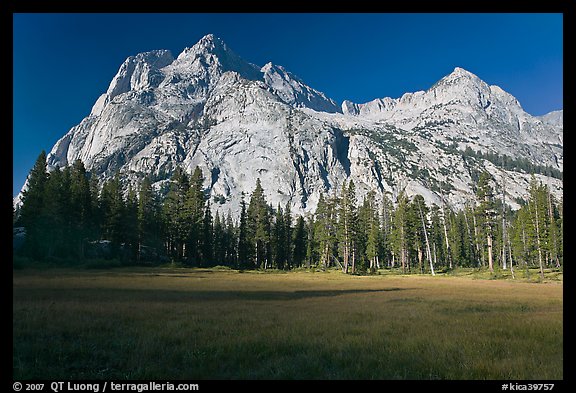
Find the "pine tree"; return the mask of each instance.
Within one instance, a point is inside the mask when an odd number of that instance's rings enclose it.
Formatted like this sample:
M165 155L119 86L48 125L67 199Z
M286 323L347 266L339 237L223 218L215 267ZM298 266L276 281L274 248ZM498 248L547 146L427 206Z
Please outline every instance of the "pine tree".
M160 206L152 187L152 184L149 177L145 177L140 185L138 200L138 210L137 214L138 218L138 261L142 261L153 256L152 255L146 256L144 252L145 247L150 247L155 250L159 249L161 245ZM158 254L156 252L152 254Z
M208 251L203 248L203 243L206 239L204 233L205 229L204 226L206 197L203 190L204 177L201 170L197 165L190 179L190 184L186 194L184 206L186 241L186 258L189 264L198 265L207 262L203 253Z
M124 224L124 236L123 240L126 248L126 256L129 261L134 262L138 259L139 244L138 227L139 227L138 218L138 199L135 191L130 185L129 187L125 203L125 207L123 220Z
M227 266L234 267L238 267L238 229L234 224L231 211L229 209L226 219L224 238L225 256L225 261ZM243 198L242 200L242 206L245 215L245 205L243 205Z
M529 272L529 264L532 258L533 251L532 247L534 243L530 241L531 232L531 225L530 214L528 205L523 205L518 211L510 229L512 252L519 264L523 264L527 275Z
M257 268L262 268L266 269L269 265L270 261L270 221L270 209L265 199L264 192L259 177L256 182L255 188L251 196L247 212L249 235L251 235L250 241L253 245L254 255L253 265Z
M212 217L210 204L210 200L208 200L205 207L204 211L204 215L202 225L201 259L200 260L203 266L213 266L214 263L213 258L213 243L214 237Z
M375 193L371 190L365 197L361 210L360 217L361 226L365 241L365 257L369 262L369 269L371 273L374 273L379 266L379 261L380 225L380 218L375 200Z
M100 182L96 176L91 175L89 179L89 184L91 199L91 218L92 226L90 229L90 239L100 239L102 236L103 219L103 215L100 209Z
M243 191L241 195L240 208L240 212L238 234L238 246L237 244L238 266L240 268L246 268L250 266L252 255L252 249L251 234L249 233L248 218L246 204Z
M84 256L84 247L85 243L94 233L94 225L95 227L92 197L89 180L84 165L81 160L76 160L73 164L70 171L70 202L69 209L71 217L71 232L68 240L71 246L71 256L82 259Z
M351 179L347 187L345 182L343 183L338 212L338 242L340 246L343 260L343 264L342 269L344 273L348 273L350 267L352 273L355 273L358 251L357 243L358 219L356 204L356 196L354 183Z
M100 201L100 206L103 213L103 237L111 242L112 257L120 257L121 244L123 243L125 234L124 221L125 206L123 196L123 192L118 172L113 179L108 180L103 184Z
M286 266L286 255L287 249L285 243L286 235L286 231L283 211L279 203L275 214L275 219L273 229L273 236L272 240L273 252L273 259L278 269L284 269Z
M432 275L435 275L432 257L432 253L428 234L429 232L427 216L428 214L428 209L425 202L423 197L420 195L416 195L414 198L413 203L418 212L420 219L421 224L419 232L423 236L424 244L426 252L426 257L428 261Z
M444 250L443 254L445 257L449 269L453 269L453 259L452 252L449 239L448 228L450 219L450 215L451 211L448 207L446 201L442 195L442 201L441 210L442 214L441 217L441 221L443 233L444 244Z
M305 222L307 236L306 241L306 255L305 260L306 264L306 268L310 268L312 265L316 265L319 260L319 246L317 242L315 230L316 230L316 224L312 215Z
M474 211L472 207L467 203L464 208L463 213L464 220L466 231L466 252L468 264L469 266L476 267L478 264L479 259L477 245L475 238L474 231L473 222L475 221L473 217L474 215Z
M69 206L70 202L69 195L69 170L62 170L55 168L50 174L45 189L45 196L44 203L39 221L45 227L40 237L39 251L43 257L49 258L56 257L61 257L66 254L67 236L70 232Z
M185 172L179 167L177 167L170 180L169 190L164 200L162 208L163 224L166 229L166 240L165 242L167 254L175 261L182 261L184 256L184 245L188 237L189 219L185 213L186 195L190 187L189 179Z
M43 205L46 185L49 176L46 169L46 154L44 150L42 150L28 176L27 181L27 188L23 191L23 195L22 199L23 205L20 211L20 224L27 228L29 233L36 218L41 214Z
M319 199L315 215L315 226L313 231L314 235L314 242L310 242L310 244L317 244L317 251L314 253L319 255L321 265L325 269L331 266L331 262L335 257L335 250L337 242L337 226L336 203L336 198L325 197L321 193Z
M409 225L413 232L412 240L412 245L416 253L418 264L418 269L420 273L424 273L424 260L426 249L425 235L426 231L425 221L423 219L424 212L421 210L426 208L424 198L418 194L413 197L411 204L409 206L409 213L408 218L410 222Z
M409 250L410 234L411 228L409 228L410 221L409 218L409 200L405 193L401 192L398 196L396 209L393 218L393 226L391 234L392 243L394 254L399 257L402 271L402 273L406 273L409 262Z
M455 266L462 266L468 263L466 254L467 248L465 219L463 210L456 212L450 212L449 219L450 224L449 227L449 240L451 253L451 257Z
M383 259L383 260L388 261L387 265L391 266L392 257L391 236L393 217L394 210L392 202L385 192L382 197L381 212L381 231L379 245L379 252Z
M292 217L291 210L289 202L287 202L284 211L283 221L284 225L284 243L286 251L285 252L285 263L287 268L290 269L292 268L293 260L293 236Z
M441 220L441 210L438 205L434 204L431 208L430 221L430 238L432 257L433 262L434 266L439 267L439 262L446 261L444 248L444 244L443 226Z
M221 218L218 210L217 210L214 218L213 227L213 253L214 263L217 265L226 265L226 233L225 226Z
M46 190L46 186L49 176L46 169L46 152L43 150L38 157L27 178L27 189L23 191L22 206L19 212L18 224L26 228L26 236L25 251L34 258L39 259L43 257L44 253L41 247L41 244L44 233L48 228L44 215L44 203Z
M536 179L533 174L530 184L529 189L530 198L528 204L529 213L532 224L531 228L533 233L532 237L535 241L535 245L538 258L538 263L541 279L544 279L544 264L545 254L548 249L549 243L549 226L547 214L547 190L541 183L537 183Z
M294 229L293 240L293 255L292 259L295 267L302 267L306 259L307 251L308 234L307 234L305 221L303 217L299 215L296 220L296 224Z
M490 272L494 272L493 263L493 249L494 235L496 227L496 212L493 189L490 184L492 177L488 172L485 171L481 173L478 183L476 195L477 199L477 219L480 224L479 227L480 231L486 240L486 245L488 265Z
M558 211L557 204L548 186L546 186L548 205L548 217L549 229L548 233L549 239L548 241L550 258L556 268L560 268L560 257L562 253L560 246L561 228L558 224L560 218L560 214Z

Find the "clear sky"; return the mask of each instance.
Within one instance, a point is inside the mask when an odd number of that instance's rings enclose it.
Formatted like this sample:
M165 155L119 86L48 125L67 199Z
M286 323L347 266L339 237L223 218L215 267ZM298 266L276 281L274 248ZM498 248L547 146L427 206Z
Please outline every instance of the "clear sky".
M121 64L128 56L155 49L170 49L175 57L185 48L193 45L204 35L212 33L224 40L230 48L247 61L261 66L270 61L283 66L306 83L339 103L346 99L359 103L385 97L396 98L407 92L427 89L458 66L469 70L489 84L498 85L516 97L528 114L539 115L563 108L563 14L518 13L458 14L384 14L262 14L13 14L13 196L18 193L42 148L48 153L57 140L89 114L93 104L106 89Z

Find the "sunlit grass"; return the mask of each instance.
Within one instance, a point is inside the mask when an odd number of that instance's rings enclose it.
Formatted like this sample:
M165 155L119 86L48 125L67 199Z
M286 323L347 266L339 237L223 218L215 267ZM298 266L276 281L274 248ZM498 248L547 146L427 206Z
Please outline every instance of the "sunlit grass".
M562 321L562 282L530 283L507 280L473 279L456 275L436 276L349 276L336 271L277 273L243 272L224 269L133 268L96 271L58 269L13 271L13 341L14 379L78 379L396 379L562 379L563 350Z

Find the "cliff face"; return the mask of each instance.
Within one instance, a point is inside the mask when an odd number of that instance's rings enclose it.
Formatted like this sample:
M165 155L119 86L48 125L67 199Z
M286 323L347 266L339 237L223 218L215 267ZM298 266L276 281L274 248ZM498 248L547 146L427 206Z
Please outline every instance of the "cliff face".
M214 209L237 211L242 191L250 195L259 177L271 205L291 203L294 213L314 212L320 194L340 190L342 182L353 178L360 198L371 189L379 196L388 192L393 197L402 190L423 195L429 203L440 203L443 198L457 208L473 197L473 173L486 169L499 181L505 179L510 196L525 196L530 175L505 169L487 160L462 156L467 146L476 151L496 153L563 170L563 129L561 111L535 118L524 112L516 99L496 86L490 86L468 71L458 68L426 91L407 93L398 99L384 98L361 104L346 101L340 106L280 66L268 64L260 68L243 60L216 37L209 35L174 58L169 51L158 50L129 57L122 65L107 90L94 104L91 114L59 140L48 155L48 167L68 165L79 158L93 174L102 179L109 178L119 171L126 182L134 182L149 175L160 188L178 165L190 172L198 165L204 172L206 190L215 200ZM562 191L562 180L542 176L556 194Z

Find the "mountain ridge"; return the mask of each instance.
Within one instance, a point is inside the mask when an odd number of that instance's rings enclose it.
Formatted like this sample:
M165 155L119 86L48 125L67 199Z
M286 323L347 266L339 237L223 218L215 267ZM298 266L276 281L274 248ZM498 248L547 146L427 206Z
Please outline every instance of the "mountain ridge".
M99 179L107 179L119 170L129 183L148 175L153 175L160 190L178 164L190 172L198 165L206 177L205 191L222 203L213 207L238 211L241 192L250 194L259 176L272 205L289 203L297 213L314 211L320 194L332 192L350 177L358 183L359 198L370 190L397 195L402 189L423 194L429 203L439 203L446 199L455 206L464 205L473 191L473 174L465 161L446 146L462 151L469 147L482 152L491 152L541 163L563 170L563 112L537 117L527 114L513 96L496 86L490 86L475 75L459 67L425 91L406 93L397 99L383 98L359 105L346 100L339 106L323 93L310 87L283 67L269 63L260 67L245 61L214 35L207 35L174 58L170 51L160 50L142 53L126 58L105 93L98 98L89 115L57 141L47 157L48 168L67 165L80 158ZM497 169L492 163L475 161L472 166L476 170L487 169L499 180L507 178L514 197L521 197L528 174ZM546 177L556 194L562 191L562 181Z

